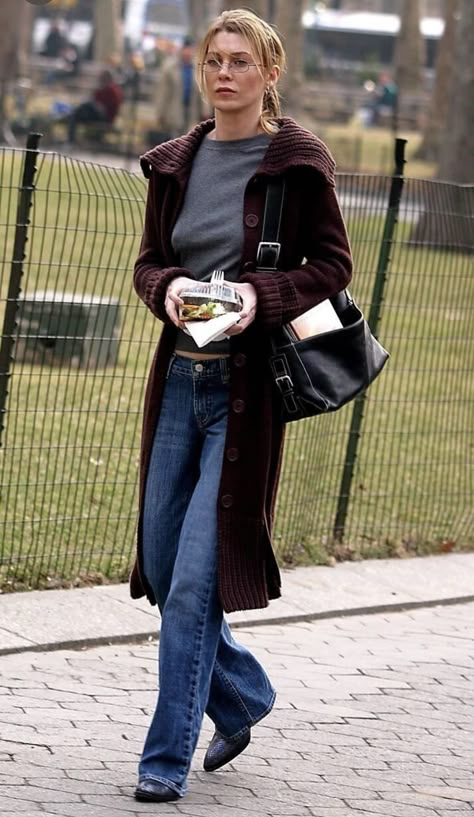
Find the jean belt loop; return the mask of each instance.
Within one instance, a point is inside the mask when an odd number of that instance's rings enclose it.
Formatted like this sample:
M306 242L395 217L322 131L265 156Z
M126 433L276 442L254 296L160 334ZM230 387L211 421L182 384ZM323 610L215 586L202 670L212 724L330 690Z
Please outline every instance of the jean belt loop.
M229 378L229 357L223 357L219 359L221 374L221 378L223 383L228 382Z
M173 364L177 357L175 353L172 353L172 354L169 360L166 375L166 379L168 379L171 372L171 371Z

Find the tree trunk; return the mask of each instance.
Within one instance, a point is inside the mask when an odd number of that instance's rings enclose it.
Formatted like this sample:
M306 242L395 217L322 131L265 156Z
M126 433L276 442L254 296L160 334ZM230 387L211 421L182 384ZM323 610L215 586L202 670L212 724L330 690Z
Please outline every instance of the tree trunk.
M395 81L398 87L399 99L403 104L403 95L411 93L418 93L421 87L422 70L425 60L424 43L420 28L420 0L401 0L400 28L395 47L394 66Z
M444 33L438 45L435 84L424 128L423 141L417 153L417 158L429 161L438 161L442 133L447 121L450 91L452 76L456 26L456 11L458 4L458 0L444 0L445 11L444 15L445 23Z
M120 0L101 0L94 4L94 27L95 31L94 50L94 59L99 62L108 63L113 56L122 56L122 38L120 18Z
M28 2L22 7L20 16L17 19L18 41L18 74L22 77L30 77L30 60L33 48L32 46L33 34L33 23L34 19L33 8Z
M459 11L456 29L453 72L448 117L441 148L438 178L461 183L474 183L474 62L474 0L459 0Z
M27 12L25 3L20 3L16 0L1 0L0 7L0 134L4 134L6 113L5 106L8 83L17 77L19 72L19 44L20 38L19 34L23 21L26 17Z
M302 14L306 5L304 0L294 0L290 3L285 0L279 0L276 17L276 27L282 36L287 56L288 64L287 73L280 79L279 88L283 97L285 111L297 117L301 111L301 95L304 78L304 32L302 22Z
M251 9L261 16L265 20L269 20L269 0L252 0L249 2L243 2L243 0L222 0L221 5L221 11L225 10L245 7ZM291 3L291 0L286 0L286 2Z
M425 213L413 231L411 239L444 249L450 248L465 252L473 252L472 215L474 203L474 103L474 63L472 57L474 50L474 5L472 0L459 0L459 11L457 18L451 88L447 120L441 143L439 168L437 174L437 179L465 186L445 185L441 184L430 192L438 199L428 202Z
M211 18L217 15L218 11L218 4L212 0L188 0L189 28L189 36L198 44L203 35Z

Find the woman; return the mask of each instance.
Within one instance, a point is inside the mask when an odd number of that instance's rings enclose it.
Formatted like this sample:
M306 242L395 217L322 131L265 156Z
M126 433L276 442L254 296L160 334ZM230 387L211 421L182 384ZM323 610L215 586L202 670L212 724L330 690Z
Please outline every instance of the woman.
M215 118L201 123L184 136L154 148L140 160L149 185L143 237L134 277L136 292L164 326L147 387L142 445L138 555L131 579L132 597L144 595L160 607L162 618L159 652L159 697L140 761L137 800L169 801L184 795L188 773L205 711L215 724L215 733L205 756L204 768L211 772L233 759L250 743L251 727L271 711L276 693L263 669L249 651L235 643L222 612L263 607L280 595L280 576L271 545L272 519L282 451L283 429L268 370L269 332L345 287L351 276L351 253L334 190L334 163L324 144L290 118L281 118L276 85L285 64L284 49L275 31L252 12L243 9L224 12L210 25L199 50L197 73L199 88L215 112ZM241 320L228 331L229 338L198 349L184 331L178 316L181 291L220 268L243 299ZM256 256L261 234L267 179L283 175L287 180L278 273L256 271Z

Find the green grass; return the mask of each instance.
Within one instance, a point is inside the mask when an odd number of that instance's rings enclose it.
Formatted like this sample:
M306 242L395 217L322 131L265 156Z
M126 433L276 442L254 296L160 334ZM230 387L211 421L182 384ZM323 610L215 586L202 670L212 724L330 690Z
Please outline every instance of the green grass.
M355 122L348 125L329 125L314 129L329 146L335 158L340 171L356 171L366 173L391 173L394 166L394 135L389 129L380 127L365 129ZM422 137L418 131L401 131L397 136L407 140L406 151L406 175L411 178L422 178L429 179L434 176L436 168L434 163L418 160L416 156Z
M17 361L13 364L0 459L0 527L2 562L0 584L6 589L125 578L129 570L134 537L138 467L138 447L145 380L160 328L132 291L132 266L138 247L146 188L141 178L56 157L39 160L37 188L23 281L26 294L45 289L117 297L122 304L119 354L116 368L88 369ZM332 530L352 406L333 415L290 425L277 512L276 537L281 560L286 563L430 552L472 546L472 477L467 447L472 444L472 320L473 284L469 257L411 246L409 224L399 226L386 292L380 336L393 357L369 394L343 546L333 540ZM384 217L359 210L348 211L348 225L354 248L356 273L353 290L364 308L369 303ZM20 160L3 153L0 237L3 252L0 291L0 317L2 321L8 285Z

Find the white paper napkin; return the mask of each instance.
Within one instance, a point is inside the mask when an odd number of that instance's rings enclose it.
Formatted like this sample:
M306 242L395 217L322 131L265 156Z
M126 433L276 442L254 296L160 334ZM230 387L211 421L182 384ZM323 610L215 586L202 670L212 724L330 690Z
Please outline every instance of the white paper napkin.
M225 314L207 321L191 321L185 322L185 327L194 340L197 346L200 348L215 340L221 340L228 329L240 320L240 314L236 312L227 312Z

